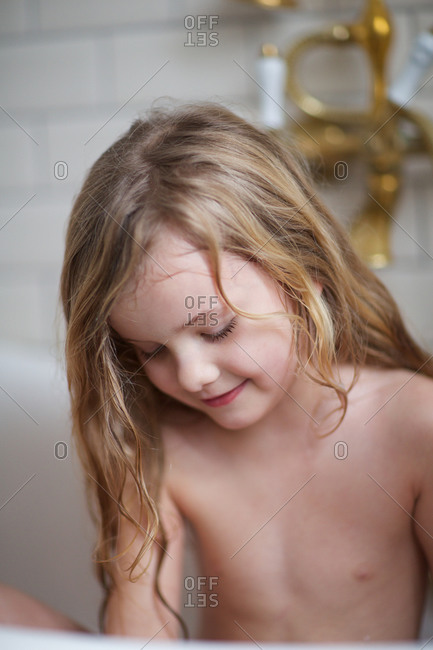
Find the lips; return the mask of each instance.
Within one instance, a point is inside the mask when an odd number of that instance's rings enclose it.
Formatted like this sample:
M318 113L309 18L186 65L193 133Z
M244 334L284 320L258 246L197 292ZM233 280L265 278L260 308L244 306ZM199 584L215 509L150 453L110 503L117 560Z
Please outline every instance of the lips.
M219 396L213 398L200 400L207 405L215 407L225 405L233 401L237 396L243 389L245 385L249 380L247 379L239 385L233 389Z

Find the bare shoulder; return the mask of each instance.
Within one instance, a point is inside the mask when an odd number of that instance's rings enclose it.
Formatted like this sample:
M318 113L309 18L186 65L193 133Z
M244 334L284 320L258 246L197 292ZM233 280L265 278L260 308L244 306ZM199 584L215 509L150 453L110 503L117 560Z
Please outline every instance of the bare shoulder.
M421 461L428 459L430 465L433 452L433 379L420 374L421 373L405 372L405 382L399 393L398 405L397 412L405 426L405 430L418 451L418 459Z
M400 422L410 426L412 429L416 429L422 432L425 427L430 429L433 425L433 379L417 372L403 369L397 370L385 371L382 380L383 389L390 393L389 399L393 406L394 411Z
M397 414L399 418L407 413L416 414L422 417L430 417L433 421L433 412L431 408L433 397L433 379L417 372L405 369L391 369L371 367L366 367L361 370L359 379L352 392L355 398L369 397L376 406L381 405L384 410L389 405L388 411L392 411Z
M433 453L433 379L418 372L402 369L364 368L360 374L360 379L354 390L354 402L363 403L363 413L366 417L366 422L370 422L374 432L375 425L381 428L382 433L388 432L395 443L399 442L419 453Z

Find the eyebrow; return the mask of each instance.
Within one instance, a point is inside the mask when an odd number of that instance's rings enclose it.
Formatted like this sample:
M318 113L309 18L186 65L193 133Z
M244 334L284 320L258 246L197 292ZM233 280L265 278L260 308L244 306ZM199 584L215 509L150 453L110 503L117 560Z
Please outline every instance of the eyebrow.
M197 315L190 319L187 323L180 326L173 331L169 338L175 334L181 331L184 327L186 325L190 326L195 324L199 318L207 315L215 311L215 306L204 312L198 312ZM134 342L141 343L146 342L142 340L126 338L125 341L130 342Z

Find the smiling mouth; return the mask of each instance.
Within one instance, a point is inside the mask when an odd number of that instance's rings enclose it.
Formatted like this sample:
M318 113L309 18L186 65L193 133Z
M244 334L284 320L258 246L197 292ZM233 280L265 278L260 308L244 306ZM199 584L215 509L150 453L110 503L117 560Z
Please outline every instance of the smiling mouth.
M229 403L233 401L242 390L248 381L248 378L239 385L233 389L219 396L213 398L200 400L207 405L216 407L217 406L221 406Z

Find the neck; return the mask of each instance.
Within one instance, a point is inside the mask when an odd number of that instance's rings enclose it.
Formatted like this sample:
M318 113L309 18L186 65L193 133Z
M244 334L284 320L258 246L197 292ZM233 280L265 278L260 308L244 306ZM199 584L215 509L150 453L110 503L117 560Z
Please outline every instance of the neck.
M295 383L279 403L263 418L252 425L236 431L221 429L221 436L227 438L228 444L240 445L244 448L249 446L253 447L280 446L305 449L315 447L319 438L332 431L339 423L342 414L341 403L335 390L329 387L321 385L301 373ZM333 377L347 389L351 381L350 368L344 368L341 374L340 367Z

